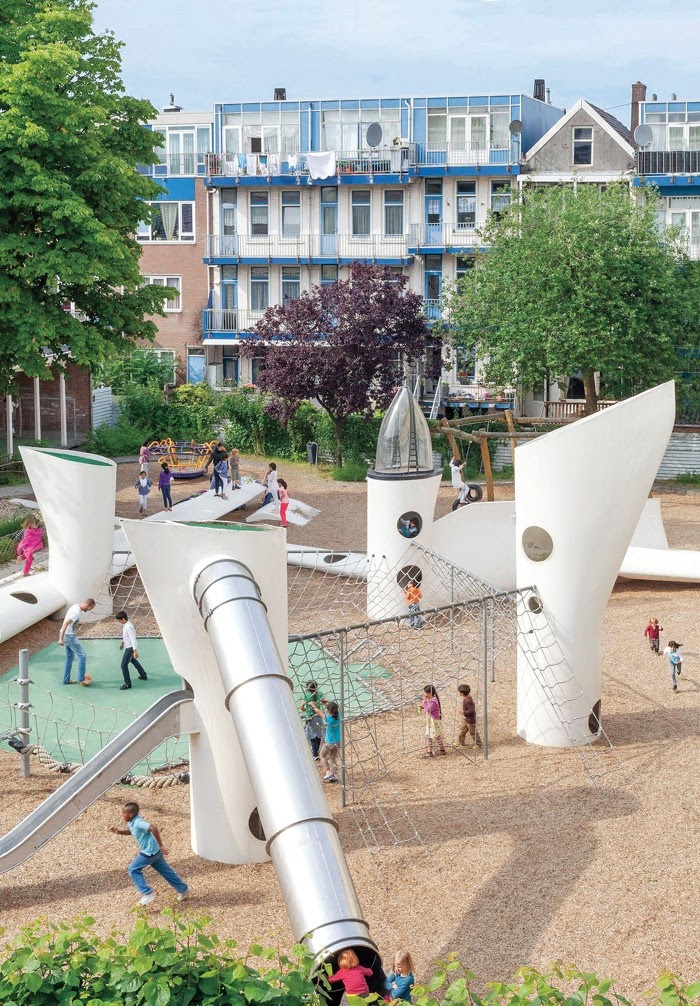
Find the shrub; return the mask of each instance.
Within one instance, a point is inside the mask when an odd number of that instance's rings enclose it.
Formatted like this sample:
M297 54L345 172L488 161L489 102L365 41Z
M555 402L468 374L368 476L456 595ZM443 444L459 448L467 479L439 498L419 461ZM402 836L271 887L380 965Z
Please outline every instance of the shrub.
M114 427L103 425L89 432L85 449L93 453L109 457L119 457L137 454L142 443L149 435L149 431L144 427L131 423L122 415Z
M685 472L687 473L682 473L676 476L675 481L678 485L700 486L700 472Z
M364 482L367 477L367 465L359 462L347 461L340 467L336 467L332 469L332 478L337 481L354 482Z

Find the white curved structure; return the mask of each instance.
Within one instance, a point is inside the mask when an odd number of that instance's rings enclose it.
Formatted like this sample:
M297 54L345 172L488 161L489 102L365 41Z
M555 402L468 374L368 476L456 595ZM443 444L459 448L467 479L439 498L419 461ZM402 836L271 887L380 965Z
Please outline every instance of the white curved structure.
M82 452L20 447L20 451L43 518L49 550L48 570L25 578L20 577L0 587L0 641L4 641L35 623L88 596L104 597L103 585L112 563L114 507L116 484L116 465L112 461ZM103 617L111 612L103 604L91 614L91 620Z
M601 698L601 637L603 612L659 467L673 424L675 412L674 383L669 382L515 449L516 506L516 562L518 587L537 585L544 611L521 613L519 620L529 652L518 652L517 730L527 741L550 746L568 746L588 742L598 730L597 722L588 718Z

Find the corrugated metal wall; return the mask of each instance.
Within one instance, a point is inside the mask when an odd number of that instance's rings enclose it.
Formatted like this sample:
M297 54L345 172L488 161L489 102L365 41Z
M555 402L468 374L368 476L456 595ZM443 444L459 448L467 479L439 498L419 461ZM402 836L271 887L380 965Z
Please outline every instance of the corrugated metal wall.
M114 425L112 401L112 389L109 387L99 387L92 390L92 427L93 429L103 425Z

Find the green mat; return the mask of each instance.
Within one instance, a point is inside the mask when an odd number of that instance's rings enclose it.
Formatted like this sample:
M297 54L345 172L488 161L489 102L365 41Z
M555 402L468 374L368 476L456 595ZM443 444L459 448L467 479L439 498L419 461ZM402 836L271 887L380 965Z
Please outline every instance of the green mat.
M93 678L90 687L62 686L64 650L56 644L49 645L30 658L31 743L40 743L56 760L73 763L85 762L160 697L182 687L182 681L174 672L161 638L139 639L139 658L148 675L148 681L139 680L136 670L131 667L132 689L122 691L120 639L82 639L87 656L87 673ZM295 682L295 697L299 706L303 699L303 683L310 679L316 680L325 698L340 701L340 665L336 655L314 639L289 643L289 674ZM345 693L345 719L356 717L373 709L374 697L369 687L373 679L389 677L390 673L376 663L348 663ZM170 739L159 746L147 760L134 768L134 774L147 774L155 768L188 758L188 739ZM0 733L17 727L16 712L12 705L19 699L15 668L0 679ZM77 662L73 663L72 675L77 677Z

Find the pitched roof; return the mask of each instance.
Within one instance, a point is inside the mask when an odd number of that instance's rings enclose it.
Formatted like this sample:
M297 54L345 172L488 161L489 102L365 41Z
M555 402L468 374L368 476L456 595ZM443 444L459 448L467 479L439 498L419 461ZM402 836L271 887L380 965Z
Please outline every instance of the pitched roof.
M624 140L630 145L634 145L635 143L632 133L622 122L605 110L590 103L590 107L594 109L613 129L617 131Z

